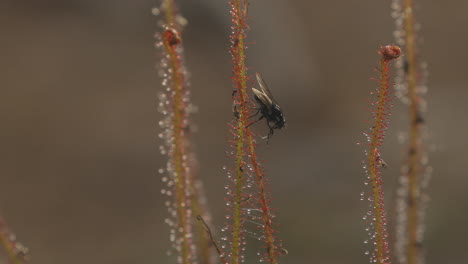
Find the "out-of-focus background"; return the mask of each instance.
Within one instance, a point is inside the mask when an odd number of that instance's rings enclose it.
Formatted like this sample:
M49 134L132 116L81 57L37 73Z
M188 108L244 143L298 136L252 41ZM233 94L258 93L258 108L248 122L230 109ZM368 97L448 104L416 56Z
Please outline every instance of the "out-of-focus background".
M176 263L165 253L169 249L168 228L163 222L167 215L161 190L162 184L157 171L166 161L159 153L157 95L162 88L155 69L157 53L153 45L158 18L151 15L151 9L160 5L158 0L125 1L121 0L0 0L0 210L20 240L30 248L33 264L113 263ZM280 234L290 254L283 263L367 263L363 242L366 238L362 217L367 207L360 199L364 178L361 163L363 152L355 143L363 140L364 122L371 115L366 110L370 90L377 84L371 80L378 58L376 51L380 45L393 42L394 22L391 17L390 1L297 1L251 0L251 23L249 55L248 61L253 71L261 72L283 108L287 119L287 128L276 133L269 145L261 148L271 182L274 205L279 211ZM434 171L431 185L425 244L428 264L449 263L467 263L466 246L468 211L466 136L468 132L466 119L468 91L466 36L468 1L418 1L418 20L423 24L424 58L429 64L428 120L430 141L430 158ZM194 1L180 0L181 9L189 23L183 35L187 65L190 69L194 103L200 107L194 119L199 131L195 138L203 178L217 228L223 225L225 176L221 168L229 161L225 158L227 130L226 124L231 118L230 57L228 53L230 20L228 1L202 0ZM406 107L396 100L392 122L382 154L389 167L383 174L387 192L387 208L393 224L395 190L401 162L405 159L404 146L398 144L398 138L407 127ZM265 133L264 122L254 126Z

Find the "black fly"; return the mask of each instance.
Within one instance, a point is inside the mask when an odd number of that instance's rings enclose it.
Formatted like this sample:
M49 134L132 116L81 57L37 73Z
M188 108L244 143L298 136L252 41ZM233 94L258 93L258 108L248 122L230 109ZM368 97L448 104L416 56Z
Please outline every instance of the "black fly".
M265 82L259 72L255 74L260 87L260 89L252 88L255 96L254 97L257 102L259 106L258 110L254 116L258 115L258 113L262 113L261 114L260 118L253 123L257 122L263 118L265 118L268 126L270 130L268 135L267 140L273 135L275 129L280 129L284 127L286 122L280 107L273 97Z

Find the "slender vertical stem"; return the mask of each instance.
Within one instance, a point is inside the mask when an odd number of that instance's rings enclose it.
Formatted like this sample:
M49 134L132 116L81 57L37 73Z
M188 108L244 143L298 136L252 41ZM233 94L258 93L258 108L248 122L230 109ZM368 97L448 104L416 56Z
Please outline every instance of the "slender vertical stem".
M182 120L182 113L180 108L181 100L181 85L182 81L180 75L176 73L179 71L176 60L176 54L170 47L166 40L165 45L171 60L171 67L174 74L173 81L173 88L175 93L173 98L174 102L174 113L173 120L174 142L173 165L176 177L175 181L176 191L177 207L179 226L182 230L182 258L184 264L189 264L190 254L189 243L184 235L189 233L188 228L188 221L186 211L187 206L185 203L189 200L187 196L187 185L186 172L183 163L183 139L181 138Z
M378 101L375 103L376 107L373 113L373 117L374 121L371 134L368 136L370 143L368 153L368 171L371 182L372 192L371 198L374 218L373 219L375 234L375 251L372 259L379 264L388 264L389 254L386 225L386 215L384 201L383 182L380 173L380 169L382 165L382 161L378 149L383 143L385 135L385 131L388 126L388 120L386 116L390 113L388 104L391 99L390 91L391 85L389 81L389 64L391 60L399 57L401 52L399 47L395 46L385 46L378 52L381 54L380 67L380 78L379 80L380 86L378 90Z
M382 185L382 181L380 177L380 167L377 161L378 159L377 155L378 151L377 148L381 143L381 139L380 135L384 125L384 120L386 104L388 99L388 91L389 87L388 80L388 62L382 55L381 64L381 69L380 90L378 106L375 119L375 124L373 128L370 149L368 157L369 171L371 179L375 222L377 263L381 264L385 263L386 251L385 253L386 234L385 225L382 218L382 215L385 209L384 205Z
M211 219L206 203L201 180L197 178L198 174L196 158L193 151L190 136L190 88L186 78L188 74L184 62L184 53L182 39L182 29L185 24L178 11L175 0L163 0L161 7L164 13L162 28L162 32L156 35L158 40L156 47L163 47L163 55L160 65L163 70L162 75L163 79L162 83L167 92L161 95L159 107L162 114L166 116L159 123L164 130L159 136L165 140L165 144L169 149L168 153L162 146L162 153L168 154L167 170L170 180L165 176L162 181L166 181L170 190L165 193L174 197L174 201L168 204L169 210L175 221L167 220L168 224L172 227L171 238L174 247L178 253L177 262L183 264L191 264L195 262L200 262L204 264L212 264L215 260L215 252L211 246L212 238L208 236L205 230ZM195 225L193 216L194 214L206 219L203 225L199 222Z
M275 243L275 239L273 235L273 230L271 216L267 201L265 188L263 178L263 173L257 161L257 157L255 151L255 145L252 134L249 129L247 132L249 149L251 158L252 165L256 176L259 188L259 195L263 220L265 236L266 236L267 251L268 257L270 264L277 264L277 249Z
M187 163L186 160L188 156L187 149L187 141L184 122L187 118L187 114L186 105L183 100L185 89L185 74L178 48L181 41L179 31L174 23L176 15L173 0L166 0L163 4L167 28L163 35L163 42L165 50L168 56L168 62L170 69L170 82L172 94L171 110L172 116L170 127L172 132L171 156L170 159L174 177L176 207L178 224L176 232L179 234L181 263L186 264L192 263L193 255L191 221L190 217L191 213L190 207L191 205L190 193L191 183L191 177L188 173Z
M165 14L166 17L165 17L167 25L172 26L174 25L175 16L174 7L174 0L164 0L164 1L163 5L166 11Z
M420 99L417 93L417 78L415 46L415 39L413 11L413 0L405 0L404 8L406 47L406 55L408 63L408 71L407 75L408 89L408 95L410 103L409 111L410 115L409 152L408 177L408 202L407 213L408 217L407 226L408 234L407 251L407 264L417 264L419 256L419 245L417 236L418 226L418 221L419 203L418 199L420 187L418 178L421 173L420 165L421 155L421 136L422 138L421 126Z
M234 74L233 79L236 95L234 101L237 113L235 129L236 169L235 167L236 177L234 191L234 209L231 248L231 263L238 264L241 258L242 232L242 210L245 203L244 185L253 178L258 189L258 193L253 194L256 201L250 201L257 205L262 214L261 223L264 241L266 243L267 253L266 257L260 254L262 259L267 261L272 264L277 264L278 249L276 244L269 205L269 201L264 181L265 175L263 169L258 160L256 150L255 136L248 125L250 116L249 99L247 91L247 75L246 56L245 52L246 48L245 38L248 27L246 20L247 16L247 9L249 4L247 0L232 0L230 3L232 7L231 13L233 22L231 40L232 42L231 51L233 59L233 70ZM244 168L248 169L250 173L244 172Z
M244 183L244 159L243 155L245 140L245 130L248 113L246 96L246 78L245 45L244 41L245 19L245 14L242 10L246 3L239 0L234 0L233 21L236 26L234 34L237 41L237 45L232 47L235 79L237 90L239 94L240 106L239 117L237 123L236 160L236 180L234 208L234 219L232 237L232 254L231 256L232 264L237 264L239 263L241 239L242 239L241 233L242 225L241 215L242 209L242 194Z
M244 123L240 120L242 120L242 115L239 119L237 132L238 132L237 148L236 159L236 181L235 194L234 217L234 221L232 237L232 255L231 259L233 264L238 264L239 262L240 251L242 224L241 216L242 206L242 194L244 183L243 160L244 131ZM243 115L242 112L239 114Z

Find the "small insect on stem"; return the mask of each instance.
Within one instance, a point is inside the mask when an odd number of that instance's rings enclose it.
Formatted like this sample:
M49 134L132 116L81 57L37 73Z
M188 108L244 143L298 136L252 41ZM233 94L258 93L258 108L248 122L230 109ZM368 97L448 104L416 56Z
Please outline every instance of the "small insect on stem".
M234 39L232 43L232 47L235 48L237 47L239 43L239 39L237 37L235 38Z
M375 150L375 159L377 164L383 168L387 168L388 166L386 162L382 159L380 154L376 148Z
M288 250L285 248L281 248L280 250L280 254L283 256L285 256L289 254Z
M232 104L232 108L233 114L235 119L238 120L240 116L240 115L237 104L235 103Z
M284 127L286 122L282 111L280 107L274 98L271 92L260 74L261 73L256 73L257 81L261 89L251 88L254 93L254 97L258 105L257 113L256 113L251 117L258 115L259 113L261 114L260 118L251 124L249 126L255 123L264 118L266 119L268 126L270 130L267 138L267 142L274 132L274 129L280 129Z

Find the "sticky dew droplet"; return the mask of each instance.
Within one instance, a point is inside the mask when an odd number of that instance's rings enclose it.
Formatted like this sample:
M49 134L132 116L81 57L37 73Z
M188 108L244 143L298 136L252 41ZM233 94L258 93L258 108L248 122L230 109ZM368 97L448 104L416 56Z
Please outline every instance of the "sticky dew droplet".
M152 15L157 16L161 13L160 9L156 7L152 8L151 11Z

